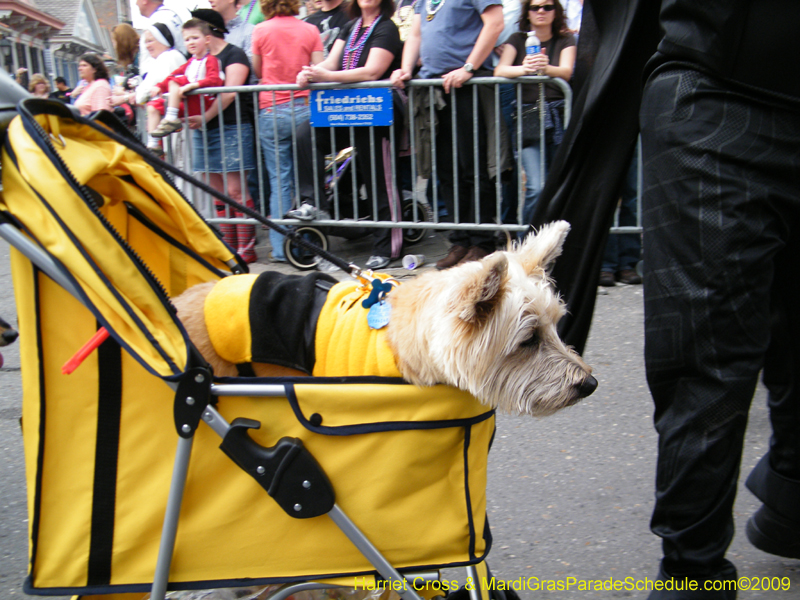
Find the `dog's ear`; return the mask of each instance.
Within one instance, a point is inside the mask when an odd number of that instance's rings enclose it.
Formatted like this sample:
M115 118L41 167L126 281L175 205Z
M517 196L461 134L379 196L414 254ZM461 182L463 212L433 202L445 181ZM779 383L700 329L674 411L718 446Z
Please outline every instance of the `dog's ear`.
M549 273L556 259L561 253L564 241L570 229L570 224L565 221L557 221L544 226L536 233L529 234L516 252L527 275L531 275L537 268L543 269Z
M508 267L508 259L504 254L499 253L485 260L481 270L471 275L470 279L465 285L459 315L460 319L470 324L479 325L485 323L491 313L502 298L504 284L506 279Z

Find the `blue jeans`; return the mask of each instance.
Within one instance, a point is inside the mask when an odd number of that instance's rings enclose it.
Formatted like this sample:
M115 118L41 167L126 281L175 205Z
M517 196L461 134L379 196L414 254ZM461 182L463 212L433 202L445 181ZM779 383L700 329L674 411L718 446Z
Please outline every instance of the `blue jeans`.
M259 115L259 135L270 186L270 196L269 209L272 218L281 218L291 208L294 189L293 138L293 116L295 128L301 123L309 119L309 110L305 99L297 99L292 102L277 105L274 110L270 108L261 109ZM273 257L280 260L285 260L283 249L284 236L270 229L269 234Z
M519 174L517 160L513 160L512 172L503 176L502 190L501 219L503 223L516 223L518 219L518 184ZM513 152L516 159L517 157L516 139L513 116L516 105L516 86L512 84L500 84L500 102L502 115L507 127Z
M641 236L637 234L610 234L606 246L601 270L613 273L628 269L634 269L641 257ZM637 221L637 163L635 153L629 169L621 193L621 201L618 219L619 227L630 226L635 226Z
M520 153L520 161L526 174L525 193L525 201L523 209L523 215L522 224L530 223L543 186L541 182L542 177L540 161L541 153L541 149L539 143L532 145L523 147ZM550 141L545 141L545 166L544 177L546 175L553 157L558 146Z

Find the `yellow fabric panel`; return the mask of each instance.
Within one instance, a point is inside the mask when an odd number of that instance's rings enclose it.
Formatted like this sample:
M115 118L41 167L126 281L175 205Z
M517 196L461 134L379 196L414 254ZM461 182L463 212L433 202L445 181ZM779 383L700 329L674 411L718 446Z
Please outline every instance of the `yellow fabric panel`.
M237 417L255 418L264 424L251 434L261 445L270 446L283 436L299 437L320 463L333 484L339 506L396 567L403 568L469 561L469 517L466 513L463 427L423 430L381 432L342 436L316 434L303 427L285 398L220 397L218 408L229 421ZM210 581L264 577L281 578L373 571L371 567L327 516L300 521L287 516L256 482L238 468L217 448L221 440L206 426L196 433L170 579L174 581ZM134 584L152 581L177 438L174 429L168 391L149 384L137 363L124 361L124 393L118 479L112 584ZM419 391L432 393L418 402L406 391L416 389L407 385L367 385L376 404L370 409L368 393L352 393L353 386L304 384L296 389L302 410L319 410L325 424L359 424L355 409L363 410L363 422L412 421L424 417L433 420L466 419L482 415L487 409L457 391L451 398L446 387L441 389L443 402L437 411L436 388ZM494 425L493 416L471 427L469 476L477 481L470 485L477 554L485 552L483 539L486 456ZM44 482L54 495L71 489L68 472L47 472ZM56 534L72 540L90 535L87 528L68 520ZM37 558L61 566L66 557L44 553ZM85 554L77 553L73 561L85 567ZM76 501L88 505L92 499L78 495ZM318 407L327 393L328 410ZM45 580L35 579L35 586L41 587ZM56 586L55 578L48 577L47 583ZM73 584L60 578L58 585Z
M22 221L46 250L64 263L116 333L160 376L172 376L173 370L154 346L154 342L181 371L185 366L187 350L185 339L171 312L150 286L142 272L116 240L27 133L19 116L10 124L8 132L17 160L19 171L4 153L3 183L5 192L0 204ZM214 268L228 272L227 262L234 257L212 230L174 188L136 154L87 126L52 116L40 115L35 118L45 131L53 133L55 150L79 183L100 194L99 209L142 258L170 295L177 295L190 285L219 277L205 266L127 214L131 204L154 228L160 228L182 245L198 253ZM74 233L80 241L71 239L37 197L37 192L51 205L66 229ZM117 299L97 271L109 279L121 298ZM144 334L128 310L143 322ZM76 244L90 259L84 258L75 248Z
M39 399L41 393L39 375L39 360L37 343L36 300L33 283L33 266L23 255L12 247L10 255L18 322L20 330L19 345L23 396L22 409L22 423L27 491L28 516L35 514L34 505L38 460L40 416ZM28 521L29 543L29 553L34 520L30 517Z
M40 273L40 311L43 346L41 366L46 394L45 409L45 425L42 470L45 475L64 474L58 486L42 486L39 511L38 552L49 557L49 561L36 561L33 576L43 585L67 581L74 585L84 585L86 580L85 562L89 554L89 540L85 533L90 530L98 403L97 353L92 353L72 375L63 375L60 368L96 330L94 317L62 288ZM24 398L38 408L40 398Z
M56 149L76 178L102 194L113 204L124 201L132 203L145 211L151 221L178 239L187 240L189 246L210 260L217 260L221 269L223 262L234 258L196 212L156 171L133 151L122 146L98 132L82 124L48 115L40 115L35 118L48 131L58 129L68 144L63 150L56 144ZM130 175L145 194L132 184L119 178Z
M411 385L386 385L376 386L359 383L335 385L338 392L348 399L346 403L332 405L328 389L326 385L297 383L294 387L298 397L298 403L302 413L307 418L315 412L323 417L322 425L326 427L338 427L362 424L409 421L414 422L439 421L458 419L470 419L486 413L489 409L481 404L468 393L445 385L418 387ZM384 393L375 393L378 388Z
M212 289L206 298L204 306L204 317L210 340L217 354L224 359L236 364L252 362L252 347L251 328L249 320L249 307L252 288L258 276L253 274L225 278L220 281Z
M316 359L313 376L350 376L371 375L387 377L400 377L393 354L386 341L386 328L378 330L371 329L367 322L368 310L361 307L361 302L368 297L371 289L355 281L346 281L336 285L331 289L318 321L315 342L315 351ZM386 275L377 275L381 280L389 277Z
M131 573L147 573L152 578L156 560L156 550L160 537L160 526L157 521L162 520L167 500L172 467L178 440L173 418L174 391L161 380L148 374L129 354L123 352L123 400L122 404L115 513L114 546L111 572L114 576L114 583L140 583L143 579L130 577ZM142 527L148 520L141 516L158 506L161 515L153 515L152 527Z
M35 190L53 203L65 227L80 233L83 250L89 254L105 275L113 281L117 290L143 322L146 328L180 368L184 367L187 353L185 343L172 321L172 316L143 280L142 275L113 236L101 225L84 201L80 199L45 156L32 142L14 144L20 171L14 169L11 161L4 158L3 179L3 199L8 209L32 231L43 246L65 264L89 297L91 302L100 309L113 328L155 371L164 376L174 374L172 370L120 304L112 291L96 272L95 267L74 249L73 242L56 222L53 216L35 197ZM9 135L19 140L23 135L21 121L17 117L9 126Z

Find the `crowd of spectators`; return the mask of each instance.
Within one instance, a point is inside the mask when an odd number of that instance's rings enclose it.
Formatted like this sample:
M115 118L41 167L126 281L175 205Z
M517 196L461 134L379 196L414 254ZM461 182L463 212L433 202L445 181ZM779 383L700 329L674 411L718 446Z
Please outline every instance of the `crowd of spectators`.
M205 174L211 186L252 207L254 196L267 199L265 211L278 218L293 208L329 210L324 189L324 157L334 148L355 147L358 180L369 197L366 205L377 210L376 220L402 220L401 188L392 173L410 178L403 168L391 168L391 157L407 151L407 133L403 133L408 99L405 83L412 78L441 78L443 84L435 99L441 112L456 104L457 124L442 112L435 129L437 186L443 217L483 223L495 223L495 180L499 177L507 184L517 173L516 152L526 181L522 215L517 215L515 185L504 185L504 203L514 207L503 216L509 222L529 219L538 197L541 178L538 140L524 140L520 149L510 133L512 122L503 123L493 114L493 98L461 87L475 75L517 76L539 74L570 80L573 66L581 0L568 0L565 8L556 0L407 0L294 0L211 0L212 9L197 9L189 15L165 6L161 0L137 0L136 5L148 23L140 35L126 23L112 29L117 64L110 74L98 55L84 55L79 62L80 81L73 90L57 91L60 99L74 103L83 115L101 108L112 109L132 125L136 107L148 107L148 147L163 156L161 137L184 127L177 112L185 100L191 105L186 122L192 131L192 170ZM356 128L353 145L348 128L318 129L311 135L307 85L318 82L355 83L390 79L394 86L395 148L391 147L390 127ZM451 251L436 267L440 268L482 258L496 248L494 231L458 230L450 233ZM403 253L401 229L375 229L369 268L383 268ZM563 95L556 86L546 86L547 133L545 167L562 134ZM297 84L299 91L261 91L255 108L251 93L182 97L190 89L217 85L238 86L252 84ZM255 260L253 226L223 226L224 239L248 261ZM201 35L202 47L187 63L186 21L191 17L210 29ZM531 28L537 32L544 48L537 55L525 55L525 36ZM538 100L538 85L526 85L522 95L524 112L530 112ZM282 236L270 231L271 260L285 261ZM510 116L516 91L510 85L503 88L503 113ZM50 91L46 80L31 79L31 92L46 98ZM263 158L264 181L255 181L257 145ZM495 162L494 127L500 127L502 159ZM420 173L430 178L430 157L422 153ZM318 167L294 173L295 162ZM218 216L240 216L219 205ZM466 149L478 149L478 163ZM165 102L159 96L172 92ZM256 120L260 139L255 140Z

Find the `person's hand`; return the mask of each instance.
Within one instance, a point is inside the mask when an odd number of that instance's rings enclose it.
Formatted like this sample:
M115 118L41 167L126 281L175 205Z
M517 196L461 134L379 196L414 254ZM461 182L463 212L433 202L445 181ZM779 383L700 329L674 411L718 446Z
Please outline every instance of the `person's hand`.
M308 74L309 81L314 82L326 82L331 80L330 71L327 69L319 65L311 65L313 66L303 68Z
M470 79L474 76L462 67L444 75L443 80L443 86L445 93L449 93L451 88L459 88Z
M160 89L161 88L155 87L150 90L149 97L149 99L153 99L160 98L162 93Z
M197 82L192 82L194 83L188 83L180 87L180 95L181 97L185 96L186 93L198 88L199 86Z
M526 70L526 74L535 75L542 74L544 70L549 64L549 59L545 53L536 53L538 54L526 55L523 61L522 65Z
M405 89L405 81L409 81L411 78L411 73L406 71L403 68L394 70L390 77L390 81L393 86L401 89Z
M202 115L195 115L193 116L189 116L187 120L189 129L202 129L202 122L203 118Z
M299 87L304 88L313 82L313 77L310 72L310 67L304 65L301 70L298 74L296 79L296 83Z

